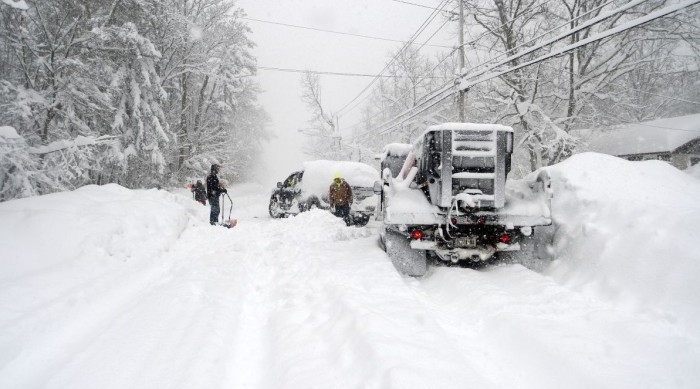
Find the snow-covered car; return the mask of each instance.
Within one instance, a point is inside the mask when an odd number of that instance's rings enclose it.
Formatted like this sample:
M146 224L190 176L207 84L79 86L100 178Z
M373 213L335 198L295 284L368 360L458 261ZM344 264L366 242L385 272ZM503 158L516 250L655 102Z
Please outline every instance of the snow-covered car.
M283 182L278 182L277 187L272 193L269 204L269 215L274 218L279 218L297 214L313 208L330 209L328 197L330 186L337 173L344 178L352 188L353 196L353 202L350 213L355 225L365 225L374 213L378 200L373 188L374 183L380 176L376 169L366 164L358 162L319 160L304 162L302 170L291 173Z

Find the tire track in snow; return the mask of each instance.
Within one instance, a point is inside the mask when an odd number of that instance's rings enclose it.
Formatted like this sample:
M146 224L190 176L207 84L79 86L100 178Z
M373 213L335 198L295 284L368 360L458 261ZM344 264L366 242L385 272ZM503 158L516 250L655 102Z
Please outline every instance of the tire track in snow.
M377 246L374 237L357 240L322 242L304 242L297 252L298 257L285 256L277 262L282 276L275 284L279 305L270 318L275 340L272 344L273 370L277 375L274 387L316 387L320 386L343 387L444 387L487 386L479 373L473 370L447 338L432 329L435 325L415 301L413 294Z

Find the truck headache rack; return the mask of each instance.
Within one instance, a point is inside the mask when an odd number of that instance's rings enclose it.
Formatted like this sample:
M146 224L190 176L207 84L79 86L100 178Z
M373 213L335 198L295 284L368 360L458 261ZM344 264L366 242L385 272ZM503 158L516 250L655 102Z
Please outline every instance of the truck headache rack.
M510 156L512 152L512 130L507 127L482 125L473 129L459 129L458 125L453 128L444 128L444 126L435 126L430 128L416 145L421 157L421 170L429 173L423 178L427 184L431 201L434 205L444 208L453 206L453 197L465 193L480 208L502 208L505 204L505 179L510 167Z
M410 152L403 158L392 162L404 161L398 172L394 172L386 162L388 152L384 153L381 181L376 182L374 188L380 195L377 218L383 225L380 235L385 248L394 265L400 273L412 276L425 276L430 258L436 258L444 262L464 262L485 264L493 258L530 258L535 252L534 227L551 224L551 182L546 170L519 180L506 180L510 168L513 149L513 128L497 124L457 123L445 123L429 127L413 144ZM384 150L407 149L393 144Z

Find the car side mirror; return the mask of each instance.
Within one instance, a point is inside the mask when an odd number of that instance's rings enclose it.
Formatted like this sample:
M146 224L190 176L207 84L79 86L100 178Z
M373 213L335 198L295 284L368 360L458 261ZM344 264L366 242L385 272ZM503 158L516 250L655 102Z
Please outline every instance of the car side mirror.
M277 188L282 188L282 183L281 182L277 182Z
M373 189L374 194L379 195L382 193L382 181L378 181L380 180L374 182Z

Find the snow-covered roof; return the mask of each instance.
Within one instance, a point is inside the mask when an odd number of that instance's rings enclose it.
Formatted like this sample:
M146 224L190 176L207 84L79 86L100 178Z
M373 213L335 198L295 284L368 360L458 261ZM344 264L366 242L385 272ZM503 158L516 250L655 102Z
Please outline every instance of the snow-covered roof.
M673 151L693 140L700 138L700 114L661 119L634 124L621 125L609 130L599 131L586 131L581 133L591 151L618 156Z

